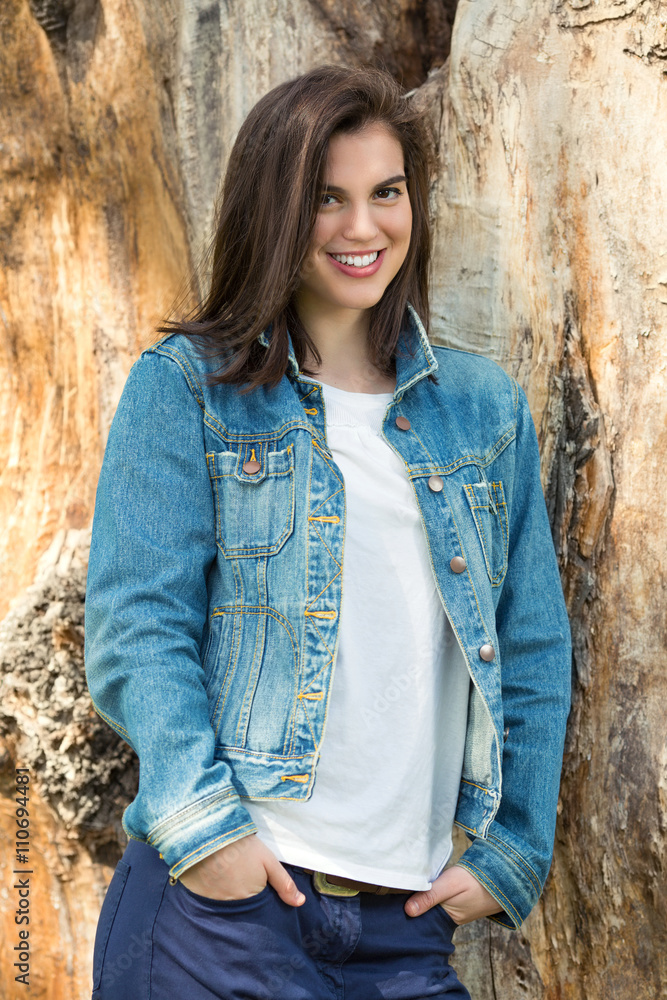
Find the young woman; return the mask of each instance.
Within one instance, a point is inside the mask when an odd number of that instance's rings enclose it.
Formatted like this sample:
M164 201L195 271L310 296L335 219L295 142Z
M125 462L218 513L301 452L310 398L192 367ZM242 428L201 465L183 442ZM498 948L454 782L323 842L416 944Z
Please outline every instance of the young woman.
M110 434L98 491L87 597L87 672L96 709L139 754L140 790L123 817L130 842L110 884L97 931L93 996L103 999L290 1000L469 997L448 962L455 925L486 916L518 928L541 893L550 862L570 680L569 632L541 489L537 443L524 393L498 366L478 356L431 346L427 338L430 138L423 119L388 76L376 71L324 67L273 89L250 113L231 153L217 225L210 292L190 321L170 325L131 370ZM454 821L472 841L460 860L449 868Z

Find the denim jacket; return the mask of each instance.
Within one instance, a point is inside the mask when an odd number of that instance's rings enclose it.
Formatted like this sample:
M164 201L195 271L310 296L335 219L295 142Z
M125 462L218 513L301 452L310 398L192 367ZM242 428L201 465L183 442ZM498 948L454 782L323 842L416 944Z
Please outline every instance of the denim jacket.
M86 603L86 663L89 688L97 711L140 757L139 793L123 814L125 832L159 850L174 877L214 851L256 831L242 797L308 799L314 787L335 663L343 581L345 522L345 485L327 444L324 403L320 383L300 372L291 344L288 371L277 386L242 394L234 387L206 383L213 362L203 360L187 337L171 335L141 354L130 373L111 428L97 494ZM506 926L520 926L542 891L552 853L564 734L570 699L570 636L540 481L538 446L525 395L516 382L487 358L430 345L416 313L412 309L397 352L397 384L383 421L383 435L404 464L420 511L439 594L466 660L471 680L466 744L456 821L472 841L459 862L498 900ZM399 415L410 421L407 431L396 424Z

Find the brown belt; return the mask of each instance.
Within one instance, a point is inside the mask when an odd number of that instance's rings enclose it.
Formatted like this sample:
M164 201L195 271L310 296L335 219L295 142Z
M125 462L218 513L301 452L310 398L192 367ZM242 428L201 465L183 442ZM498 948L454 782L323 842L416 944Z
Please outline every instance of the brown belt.
M314 886L321 893L326 895L351 897L356 895L360 892L367 892L379 895L401 893L410 895L414 890L383 886L371 883L367 883L344 877L338 876L303 868L304 872L313 875Z

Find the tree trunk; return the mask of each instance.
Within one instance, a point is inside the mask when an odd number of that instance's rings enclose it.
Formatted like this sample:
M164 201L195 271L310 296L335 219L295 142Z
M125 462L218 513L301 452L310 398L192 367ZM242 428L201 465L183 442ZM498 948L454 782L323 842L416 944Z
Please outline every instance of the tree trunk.
M437 333L449 344L495 356L526 387L541 440L544 484L570 612L574 639L574 703L569 725L554 862L546 893L518 936L478 923L459 934L459 965L474 997L548 999L667 997L665 862L667 787L665 736L665 578L667 529L652 511L665 490L665 319L667 315L667 246L663 208L667 193L665 8L653 3L580 0L543 4L460 0L449 63L424 89L439 121L441 170L437 188L438 220L434 285Z
M0 961L0 995L62 1000L88 997L94 919L123 841L118 819L137 782L132 755L90 709L82 674L82 609L87 536L106 433L130 363L176 295L206 239L222 166L243 116L267 88L321 62L380 62L417 93L433 115L439 142L433 287L434 336L443 343L494 356L526 387L540 436L545 487L575 641L574 705L569 728L554 864L544 897L519 933L481 921L457 931L457 967L475 1000L600 1000L667 996L665 873L667 814L663 585L667 528L651 514L665 488L664 320L667 306L667 243L661 216L667 188L665 8L652 0L453 1L363 0L276 0L269 18L259 0L222 4L217 0L5 0L0 15L4 57L0 67L0 235L0 322L5 349L0 360L0 608L23 592L0 629L3 828L13 837L1 850L4 886L15 869L13 767L31 767L32 962L30 991L16 985L8 948ZM15 944L15 889L2 898L3 941Z

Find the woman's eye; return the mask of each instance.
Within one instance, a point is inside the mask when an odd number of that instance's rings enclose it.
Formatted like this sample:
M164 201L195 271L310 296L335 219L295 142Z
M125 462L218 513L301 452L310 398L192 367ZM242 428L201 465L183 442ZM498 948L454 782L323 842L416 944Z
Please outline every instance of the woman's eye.
M389 187L385 188L379 189L376 192L376 196L382 200L393 200L401 196L403 192L399 189L394 187Z
M333 194L329 193L323 193L321 200L321 206L325 207L336 203L336 198Z

